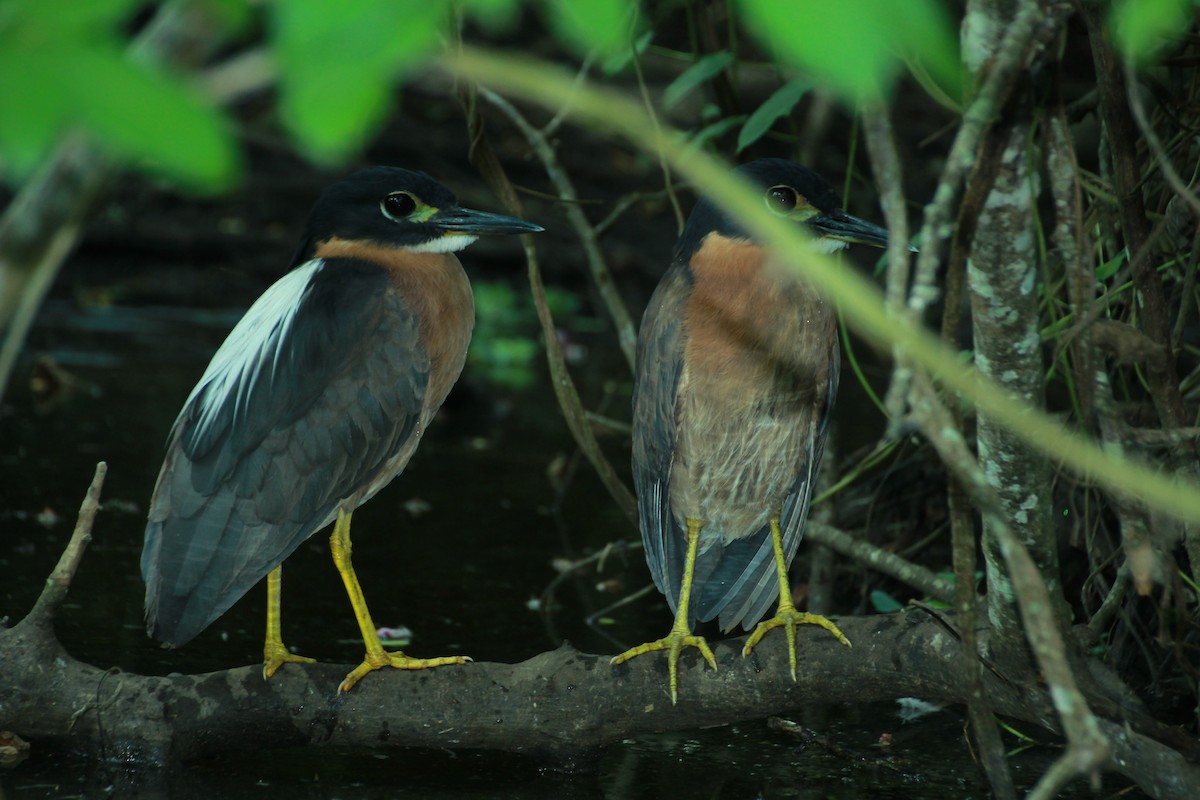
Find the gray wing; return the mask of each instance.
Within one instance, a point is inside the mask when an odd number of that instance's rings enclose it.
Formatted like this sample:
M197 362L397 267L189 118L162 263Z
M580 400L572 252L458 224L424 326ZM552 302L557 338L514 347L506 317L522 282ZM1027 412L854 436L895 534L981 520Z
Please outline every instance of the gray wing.
M720 630L727 632L740 624L748 631L765 615L778 597L778 583L769 523L751 536L728 543L723 549L712 548L720 554L720 563L713 565L701 589L696 607L700 618L706 621L719 614ZM790 566L802 538L823 452L829 418L838 388L840 372L840 349L836 335L832 339L829 359L828 386L823 408L817 409L810 422L812 430L793 484L783 503L780 524L785 562Z
M150 509L142 560L148 630L157 638L177 647L194 637L336 514L338 506L352 497L361 503L400 471L387 464L409 445L421 414L429 372L429 359L419 339L417 321L391 286L385 270L351 258L308 261L273 285L249 310L218 351L175 423Z
M686 268L677 263L667 272L652 296L639 332L636 381L634 388L632 468L637 496L641 531L647 562L656 586L668 599L672 612L676 609L686 555L686 536L671 513L669 492L671 467L676 445L676 401L684 347L682 318L690 287L690 278Z

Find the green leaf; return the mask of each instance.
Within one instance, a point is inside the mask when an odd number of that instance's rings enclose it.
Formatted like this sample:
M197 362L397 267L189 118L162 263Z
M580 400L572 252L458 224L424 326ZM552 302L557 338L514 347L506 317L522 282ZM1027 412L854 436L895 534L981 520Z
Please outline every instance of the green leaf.
M84 3L77 0L8 0L0 5L0 36L8 43L13 40L36 47L68 44L67 40L79 41L98 40L116 41L117 26L127 20L141 4L138 0L88 0Z
M1182 38L1188 31L1188 19L1194 5L1193 0L1124 0L1113 8L1110 18L1110 24L1117 42L1124 55L1137 64L1143 64L1153 59L1166 45Z
M634 19L635 6L632 0L543 0L542 7L550 25L558 38L584 56L596 52L602 55L611 55L627 44L630 34L630 26Z
M689 137L688 148L701 148L713 140L720 137L733 128L742 123L745 119L744 114L719 120L707 126Z
M1126 253L1122 250L1117 253L1114 257L1099 266L1096 271L1096 280L1102 282L1107 280L1117 273L1117 272L1124 264L1126 260Z
M272 49L281 71L281 114L286 125L308 155L321 162L338 162L359 149L390 109L393 82L404 69L411 66L439 45L440 36L449 18L449 0L341 0L336 4L320 0L277 0L272 5L273 21Z
M129 61L120 51L70 49L58 53L56 69L48 75L57 80L77 119L92 133L100 144L116 155L192 188L212 190L226 187L236 179L239 167L238 154L224 118L192 89L175 78L143 64Z
M545 292L546 305L554 316L560 320L560 324L572 325L577 321L574 316L578 313L580 302L579 298L574 292L566 290L548 286ZM536 311L533 311L530 316L531 322L536 320Z
M811 88L811 82L794 79L780 87L750 115L739 134L736 151L739 153L762 137L772 126L776 120L791 113L800 100Z
M160 67L128 56L123 28L143 4L137 0L9 0L0 5L0 153L7 168L21 178L46 157L66 130L81 127L108 153L139 168L162 174L178 183L198 189L216 189L230 184L238 174L238 153L222 116L190 86Z
M0 53L0 150L18 177L24 176L42 160L69 126L85 129L105 151L140 168L156 172L190 188L213 190L229 185L238 174L238 156L231 135L220 114L189 86L152 66L131 60L117 47L88 45L70 39L32 51Z
M521 0L466 0L461 4L464 11L468 13L471 18L477 21L490 33L498 33L511 29L519 17Z
M250 8L247 0L192 0L203 5L209 13L213 15L222 29L231 34L243 33L254 22L255 14Z
M625 69L632 61L635 55L642 55L653 39L654 31L646 31L629 46L615 52L603 61L600 66L601 71L608 76L614 75Z
M737 10L752 32L777 56L809 73L816 80L852 101L874 101L888 92L904 64L900 55L919 59L941 85L954 95L961 80L955 33L943 8L934 0L842 0L836 4L822 0L739 0Z
M76 2L72 0L4 0L0 5L0 162L13 177L24 178L46 157L65 129L74 119L74 111L63 89L61 77L61 54L98 46L111 51L121 46L115 28L134 13L137 0L96 0L92 2Z
M872 590L869 595L870 602L876 611L880 613L892 613L903 610L903 606L889 594L881 590Z
M69 105L59 86L46 79L55 68L53 53L17 53L0 48L0 163L14 183L27 177L47 155L63 130L70 116Z
M670 109L674 106L688 94L726 69L735 59L729 51L720 51L705 56L693 64L668 85L664 92L663 99L664 108Z

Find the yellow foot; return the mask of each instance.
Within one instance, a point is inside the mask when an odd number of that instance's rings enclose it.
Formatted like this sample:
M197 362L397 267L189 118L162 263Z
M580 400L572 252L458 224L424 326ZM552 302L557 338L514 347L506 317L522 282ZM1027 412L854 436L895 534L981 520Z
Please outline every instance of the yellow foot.
M269 679L284 663L316 663L316 659L292 654L281 641L268 641L264 646L264 658L263 675L264 679Z
M791 676L794 682L796 681L796 626L803 624L812 624L820 626L834 635L844 645L850 648L851 644L834 623L821 615L799 612L794 609L780 608L774 617L760 623L747 641L743 649L743 656L748 656L752 650L771 629L785 625L787 635Z
M471 658L463 656L453 656L424 659L414 658L407 656L401 652L385 652L378 655L367 654L363 662L347 676L339 686L338 693L347 692L360 680L366 675L375 670L385 667L390 667L406 670L418 670L450 665L456 665L471 662Z
M665 637L656 641L642 644L613 657L610 663L614 665L620 664L637 656L656 651L668 650L669 678L670 691L673 705L677 703L677 663L682 649L689 646L697 648L710 666L715 670L717 669L715 658L704 637L678 632L672 632Z

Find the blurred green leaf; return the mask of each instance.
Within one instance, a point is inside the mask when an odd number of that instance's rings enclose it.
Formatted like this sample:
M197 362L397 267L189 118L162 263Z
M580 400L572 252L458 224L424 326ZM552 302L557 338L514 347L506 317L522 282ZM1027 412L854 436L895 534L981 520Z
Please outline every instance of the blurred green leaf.
M133 0L97 0L85 3L50 0L40 3L12 0L0 5L0 147L6 167L17 177L24 177L44 159L66 131L74 126L86 130L105 151L120 159L196 189L216 189L229 184L237 176L238 154L220 113L180 79L154 64L134 60L127 55L121 28L141 5Z
M536 337L537 325L534 309L527 295L517 293L511 285L498 281L474 281L472 287L475 301L477 321L468 356L473 371L492 383L515 389L524 389L536 379L535 364L539 348Z
M472 18L480 22L492 31L510 26L518 18L521 0L466 0L460 4L464 10L469 13Z
M1111 278L1124 264L1126 260L1126 255L1123 250L1118 252L1115 256L1098 267L1096 271L1096 280L1102 282Z
M233 139L221 115L196 92L172 76L126 59L123 53L73 49L60 53L53 74L77 118L96 138L99 143L121 157L191 188L212 190L227 187L237 176L239 162Z
M574 327L578 320L573 317L578 311L580 304L579 296L570 291L550 286L546 287L545 294L546 305L554 316L560 325L567 325ZM530 303L530 321L531 325L536 319L536 311Z
M473 281L472 288L475 300L477 321L468 356L473 373L495 384L514 389L523 389L531 385L538 377L541 329L537 319L537 312L528 293L515 290L511 284L500 281ZM560 327L576 327L579 300L571 291L547 288L546 300Z
M944 9L934 0L844 0L834 3L811 0L738 0L738 11L751 30L778 56L810 73L816 79L851 101L872 101L889 91L903 63L902 57L919 59L945 90L956 96L961 79L955 34Z
M478 320L477 327L510 328L520 325L527 317L528 311L521 308L521 297L509 284L498 281L474 281L472 287Z
M762 137L772 126L776 120L790 114L803 96L812 88L810 82L794 79L780 87L750 115L738 136L737 151L739 153Z
M1164 46L1182 38L1188 31L1188 18L1196 3L1192 0L1125 0L1114 5L1110 19L1110 24L1117 42L1125 57L1137 64L1143 64L1153 59Z
M254 19L254 14L248 4L248 0L193 0L193 2L202 3L215 17L224 30L230 33L240 33L249 28Z
M742 123L745 119L744 114L719 120L705 127L689 137L688 148L700 148Z
M399 74L439 45L439 38L449 18L450 0L342 0L335 4L322 0L277 0L272 4L273 22L272 48L281 72L281 115L302 148L317 161L338 162L358 149L390 109L393 82Z
M733 55L727 51L720 51L703 57L689 67L666 87L663 96L663 104L665 108L670 109L681 101L685 96L723 71L734 61Z
M142 4L139 0L29 0L4 0L0 5L0 37L8 45L10 35L20 40L21 45L33 47L61 45L66 40L116 42L116 25L127 20Z
M53 54L35 53L17 53L0 48L0 161L9 179L24 180L46 156L65 126L70 114L67 100L56 86L48 85L45 76L55 68Z
M602 55L613 55L628 43L629 27L634 18L634 3L630 0L543 0L542 6L557 37L583 55L597 52Z
M961 114L964 106L961 97L962 88L959 71L955 71L955 83L949 87L943 87L932 75L924 62L918 58L911 56L904 57L905 63L913 77L932 99L944 108L955 114Z
M892 613L903 610L903 606L889 594L881 590L872 590L869 595L870 602L876 611L880 613Z
M629 46L615 52L604 60L600 66L602 72L609 76L619 73L631 63L635 54L642 55L653 39L654 35L653 31L646 31Z

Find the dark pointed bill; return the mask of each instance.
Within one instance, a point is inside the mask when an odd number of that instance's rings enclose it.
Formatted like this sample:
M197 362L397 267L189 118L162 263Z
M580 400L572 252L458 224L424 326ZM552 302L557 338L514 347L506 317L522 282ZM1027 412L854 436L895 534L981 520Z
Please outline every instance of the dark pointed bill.
M886 229L873 223L838 210L828 214L823 213L807 220L807 224L819 231L822 236L852 243L864 244L886 249L888 242L888 233ZM917 249L910 244L908 248L910 252L917 252Z
M430 218L428 222L449 233L472 236L499 235L534 233L544 231L543 227L514 217L470 209L455 207L439 211Z

